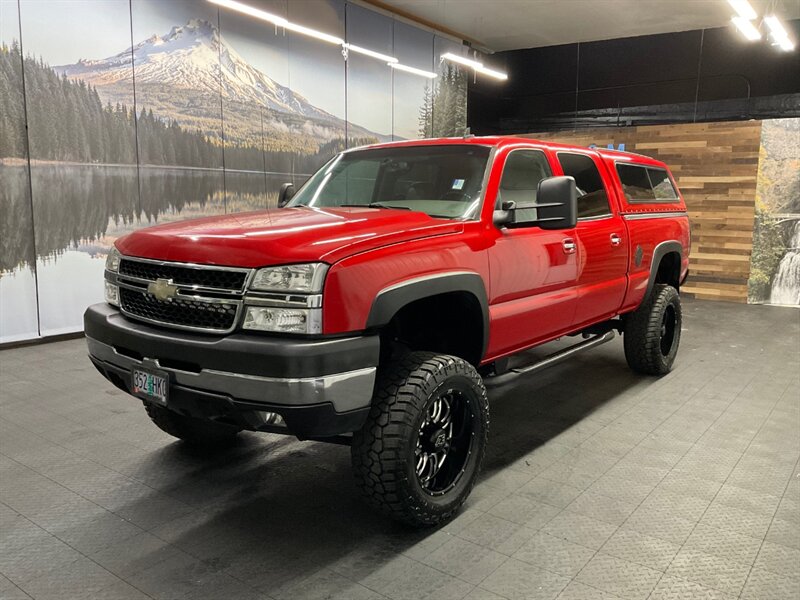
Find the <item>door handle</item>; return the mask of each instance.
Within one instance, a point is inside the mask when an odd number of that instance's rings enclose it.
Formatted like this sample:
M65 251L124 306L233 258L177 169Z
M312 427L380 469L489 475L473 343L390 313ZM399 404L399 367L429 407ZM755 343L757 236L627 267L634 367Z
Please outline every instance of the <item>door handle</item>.
M576 246L575 241L571 238L563 238L562 243L563 249L565 254L573 254L576 250Z
M613 232L610 236L610 241L612 246L618 246L620 245L622 240L621 239L619 235Z

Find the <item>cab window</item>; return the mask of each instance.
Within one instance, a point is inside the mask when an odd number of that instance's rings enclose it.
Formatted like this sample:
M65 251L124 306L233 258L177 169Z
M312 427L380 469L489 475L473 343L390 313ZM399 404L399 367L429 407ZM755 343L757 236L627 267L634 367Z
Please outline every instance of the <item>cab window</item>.
M558 158L565 176L571 176L575 179L577 195L577 218L589 218L610 215L611 213L608 196L598 169L594 160L590 157L582 154L564 153L558 153Z
M496 208L500 209L503 202L514 202L517 211L524 210L524 221L532 221L536 219L536 210L535 206L538 187L540 181L551 176L551 170L545 154L541 151L530 149L512 150L506 158L496 200Z

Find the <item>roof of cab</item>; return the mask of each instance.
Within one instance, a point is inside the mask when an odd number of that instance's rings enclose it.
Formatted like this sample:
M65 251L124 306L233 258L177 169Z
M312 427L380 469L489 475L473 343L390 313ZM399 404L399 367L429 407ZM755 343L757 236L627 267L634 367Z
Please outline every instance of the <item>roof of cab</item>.
M461 137L429 138L410 140L404 140L374 144L353 149L416 146L414 145L473 144L500 147L521 144L534 144L556 149L571 150L579 149L584 151L593 150L610 162L621 161L653 165L665 167L664 163L656 159L644 155L631 152L599 148L591 148L519 136L475 136L469 135Z

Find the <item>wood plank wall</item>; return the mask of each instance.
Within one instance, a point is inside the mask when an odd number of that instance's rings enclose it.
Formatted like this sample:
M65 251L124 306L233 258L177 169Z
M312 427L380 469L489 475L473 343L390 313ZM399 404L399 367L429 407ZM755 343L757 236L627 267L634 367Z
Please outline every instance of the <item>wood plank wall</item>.
M746 302L752 243L761 128L761 121L746 121L596 129L528 134L522 136L585 146L593 144L603 147L625 143L625 150L655 157L669 165L686 200L692 225L691 273L683 291L699 298Z

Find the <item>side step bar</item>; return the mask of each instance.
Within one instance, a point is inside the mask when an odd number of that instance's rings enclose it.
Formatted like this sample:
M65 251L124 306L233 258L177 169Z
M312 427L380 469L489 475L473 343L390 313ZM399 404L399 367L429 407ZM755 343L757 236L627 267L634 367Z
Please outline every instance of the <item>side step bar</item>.
M539 361L532 364L511 369L504 373L487 379L487 382L498 383L503 383L509 380L514 376L536 372L557 364L577 354L608 342L615 338L615 332L611 330L604 333L593 336L581 342L549 355Z

